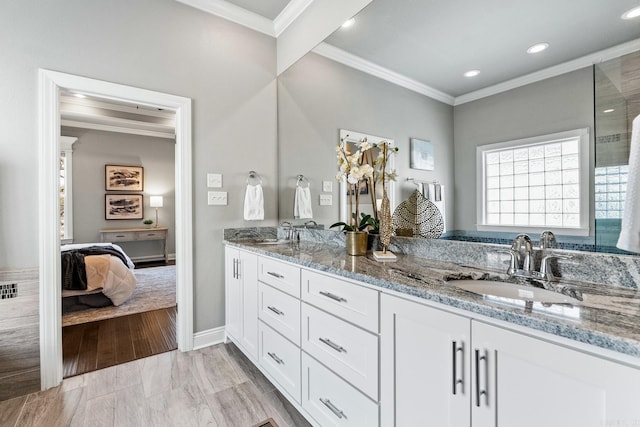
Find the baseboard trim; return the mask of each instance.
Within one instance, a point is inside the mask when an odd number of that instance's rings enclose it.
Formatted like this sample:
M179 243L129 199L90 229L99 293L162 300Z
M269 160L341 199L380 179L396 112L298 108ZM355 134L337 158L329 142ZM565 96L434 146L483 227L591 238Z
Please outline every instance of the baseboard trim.
M221 327L215 328L195 333L193 337L193 350L196 350L224 342L225 334L225 327L223 326Z

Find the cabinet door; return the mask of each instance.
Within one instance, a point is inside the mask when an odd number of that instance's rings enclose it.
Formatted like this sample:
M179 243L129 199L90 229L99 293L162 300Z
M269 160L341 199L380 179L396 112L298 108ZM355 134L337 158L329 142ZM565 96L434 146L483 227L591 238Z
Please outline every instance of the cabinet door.
M258 356L258 259L257 255L239 250L239 270L242 293L241 345L249 356L256 360Z
M234 338L236 342L240 342L241 334L242 308L242 285L239 272L239 250L227 247L225 250L225 330L226 334Z
M472 329L474 350L472 412L473 426L574 427L631 426L640 421L640 370L556 344L478 322L473 320ZM479 364L475 363L475 350L479 352Z
M381 425L401 427L424 426L457 427L470 425L470 395L471 391L470 360L470 320L462 317L416 303L383 294L381 300Z

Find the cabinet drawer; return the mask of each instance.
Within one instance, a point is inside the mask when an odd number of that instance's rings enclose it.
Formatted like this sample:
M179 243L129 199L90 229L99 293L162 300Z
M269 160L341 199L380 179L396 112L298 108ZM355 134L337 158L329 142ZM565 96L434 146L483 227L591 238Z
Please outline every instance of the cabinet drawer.
M136 239L139 240L157 240L164 239L167 232L163 231L156 231L150 230L148 231L142 231L137 233L136 235Z
M363 330L307 304L303 302L302 313L303 319L302 348L308 353L373 399L378 401L378 336Z
M301 372L301 367L300 352L299 348L280 335L263 322L259 322L259 334L260 338L259 347L259 363L272 377L296 402L300 403L301 399L301 380L300 376Z
M259 287L259 318L264 322L283 335L297 345L300 346L300 300L277 290L266 284L260 282Z
M375 290L321 274L306 270L302 270L302 299L307 302L375 333L378 333L379 292Z
M272 259L260 257L259 260L259 280L272 286L297 298L300 298L300 269L301 268Z
M120 242L131 241L135 240L135 232L107 232L102 234L102 240L105 242Z
M363 426L374 427L379 425L378 412L378 405L369 399L343 380L327 369L311 357L303 353L302 358L302 365L303 369L302 378L303 387L302 406L321 426Z

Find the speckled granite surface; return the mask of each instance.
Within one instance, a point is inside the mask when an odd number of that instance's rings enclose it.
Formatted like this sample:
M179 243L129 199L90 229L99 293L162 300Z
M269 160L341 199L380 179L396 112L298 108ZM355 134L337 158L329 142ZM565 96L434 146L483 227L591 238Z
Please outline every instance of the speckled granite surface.
M384 263L378 262L369 254L365 257L353 257L346 255L342 236L338 233L323 232L313 237L306 235L298 242L268 245L239 241L226 241L228 245L241 247L258 253L363 282L385 289L389 289L489 317L637 357L640 357L640 293L632 286L607 286L600 283L588 283L581 281L563 280L553 287L558 291L582 299L579 307L556 305L545 307L542 303L530 303L492 299L458 289L446 283L447 279L461 278L506 279L504 257L493 252L504 247L463 242L457 247L446 247L453 242L434 240L425 242L417 249L396 239L394 250L399 256L396 262ZM630 260L629 262L637 269L637 262ZM447 261L453 259L464 264ZM588 257L592 254L576 254ZM602 277L596 274L595 279ZM467 258L460 253L465 252Z

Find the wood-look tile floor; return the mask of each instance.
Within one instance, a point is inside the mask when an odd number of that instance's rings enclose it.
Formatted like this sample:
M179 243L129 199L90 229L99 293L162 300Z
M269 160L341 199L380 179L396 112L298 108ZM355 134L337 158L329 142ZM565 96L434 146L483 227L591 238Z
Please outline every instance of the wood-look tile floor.
M280 427L301 427L310 425L286 400L246 357L232 344L221 344L184 354L175 350L66 379L57 387L0 403L0 426L44 426L48 427L69 426L159 426L213 426L250 427L271 417Z
M176 328L176 306L171 308L156 310L71 326L67 326L62 329L63 353L63 377L68 377L127 362L172 350L177 349Z

